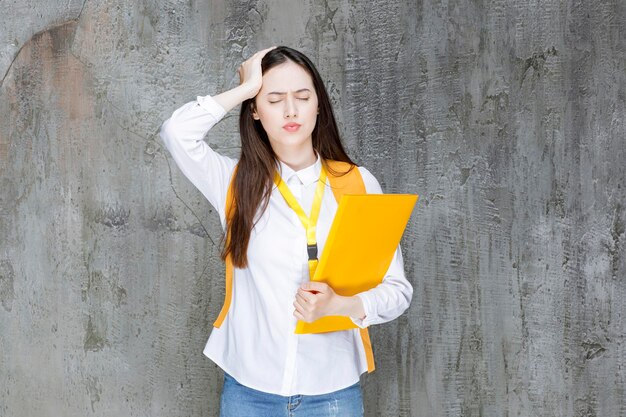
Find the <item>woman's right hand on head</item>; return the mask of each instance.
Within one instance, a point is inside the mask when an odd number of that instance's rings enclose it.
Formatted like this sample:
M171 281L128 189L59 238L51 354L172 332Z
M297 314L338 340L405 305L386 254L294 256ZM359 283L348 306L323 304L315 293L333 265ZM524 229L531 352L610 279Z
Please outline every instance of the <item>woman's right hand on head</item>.
M277 47L275 46L259 51L253 55L241 64L238 70L240 81L240 85L222 93L213 95L213 99L222 106L226 113L246 100L253 98L258 94L262 86L262 71L261 62L266 53Z
M261 61L266 53L277 47L275 46L258 51L240 65L238 71L240 79L240 85L246 85L250 92L249 98L252 98L256 96L262 87L262 74Z

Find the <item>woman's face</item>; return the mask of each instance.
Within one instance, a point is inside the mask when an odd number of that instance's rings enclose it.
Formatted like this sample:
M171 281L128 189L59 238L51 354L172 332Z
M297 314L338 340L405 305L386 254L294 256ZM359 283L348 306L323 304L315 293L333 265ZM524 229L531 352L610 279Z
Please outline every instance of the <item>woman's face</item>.
M318 108L318 101L311 76L300 66L292 61L288 60L286 62L272 68L263 75L262 87L255 98L256 107L253 111L253 118L260 121L267 134L273 149L299 148L312 142L311 136L317 120ZM294 123L301 126L295 128L289 128L288 123Z

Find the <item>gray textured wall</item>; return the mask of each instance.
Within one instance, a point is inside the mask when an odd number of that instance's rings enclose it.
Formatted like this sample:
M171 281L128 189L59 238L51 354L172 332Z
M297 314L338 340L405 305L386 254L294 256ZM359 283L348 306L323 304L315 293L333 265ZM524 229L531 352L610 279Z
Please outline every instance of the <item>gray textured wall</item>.
M626 416L626 212L626 4L623 0L345 1L322 0L212 1L3 1L0 22L0 328L0 416L217 416L222 372L200 353L223 300L223 266L218 257L219 219L208 203L183 176L159 141L157 130L174 109L201 94L214 94L237 85L236 66L258 49L281 43L302 49L316 62L327 83L349 152L377 176L386 192L415 192L422 195L403 240L407 275L416 289L413 305L399 320L370 328L378 370L363 378L366 416ZM206 139L221 153L238 156L237 111L232 111Z

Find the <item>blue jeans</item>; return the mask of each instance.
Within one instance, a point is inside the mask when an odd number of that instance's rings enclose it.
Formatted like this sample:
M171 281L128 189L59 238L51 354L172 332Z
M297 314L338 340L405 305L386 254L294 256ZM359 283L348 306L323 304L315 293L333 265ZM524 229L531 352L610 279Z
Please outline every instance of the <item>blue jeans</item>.
M220 402L220 417L362 417L364 412L360 381L351 386L331 393L318 395L305 395L283 396L259 391L242 385L225 371L223 389Z

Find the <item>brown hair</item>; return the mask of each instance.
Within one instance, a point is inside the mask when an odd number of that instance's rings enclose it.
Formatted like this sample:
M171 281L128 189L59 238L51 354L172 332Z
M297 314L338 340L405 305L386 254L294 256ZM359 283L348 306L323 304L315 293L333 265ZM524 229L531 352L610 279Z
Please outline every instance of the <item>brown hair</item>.
M244 101L241 105L239 121L241 141L241 155L232 180L232 199L229 213L226 213L226 233L221 242L226 242L221 253L222 261L229 255L234 267L247 268L247 250L252 229L258 220L253 218L257 213L262 214L268 206L273 186L273 177L276 170L278 159L271 146L268 137L260 121L252 118L252 110L256 97ZM316 125L312 133L312 146L319 155L321 162L325 165L330 177L344 175L348 172L337 172L329 168L325 161L327 159L347 162L351 164L350 171L356 165L348 156L343 148L330 101L323 82L313 63L302 53L286 46L279 46L266 54L263 58L261 64L263 74L272 68L289 60L299 65L311 75L318 99L319 109Z

